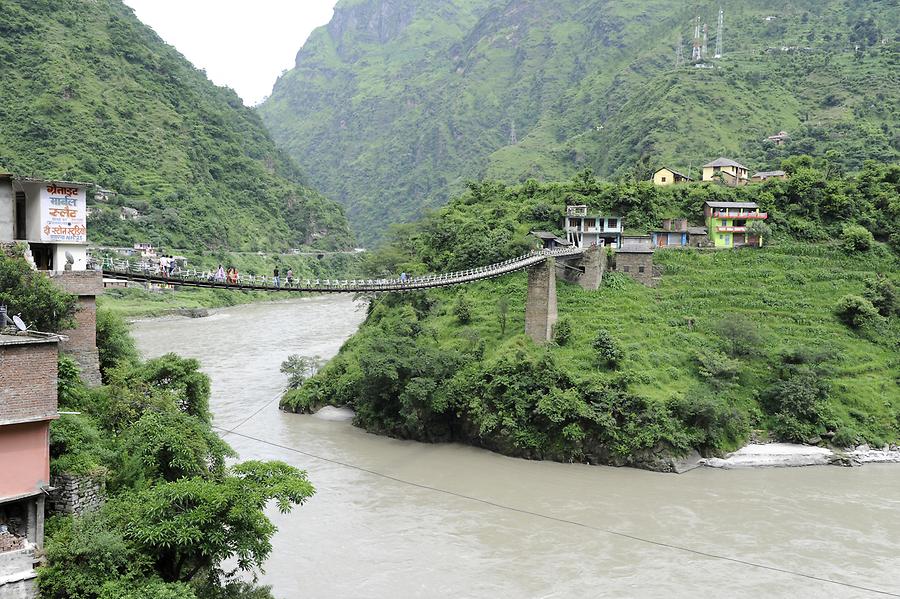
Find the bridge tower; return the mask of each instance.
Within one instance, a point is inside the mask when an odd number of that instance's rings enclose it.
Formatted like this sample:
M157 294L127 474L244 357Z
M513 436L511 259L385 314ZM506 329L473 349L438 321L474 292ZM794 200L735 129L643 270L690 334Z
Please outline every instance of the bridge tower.
M550 257L528 269L528 283L525 313L525 332L536 344L543 344L549 342L552 338L554 326L558 319L556 285L556 267L554 258Z

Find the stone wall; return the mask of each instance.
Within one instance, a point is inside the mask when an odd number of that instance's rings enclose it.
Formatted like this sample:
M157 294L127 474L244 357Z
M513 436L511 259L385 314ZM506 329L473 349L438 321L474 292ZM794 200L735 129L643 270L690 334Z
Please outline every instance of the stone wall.
M41 342L28 337L22 337L22 344L0 345L0 423L25 422L54 418L57 414L57 345L55 339L51 342Z
M102 478L83 475L60 474L51 476L51 485L54 489L50 494L47 506L49 511L54 514L80 514L100 508L105 502L105 483Z

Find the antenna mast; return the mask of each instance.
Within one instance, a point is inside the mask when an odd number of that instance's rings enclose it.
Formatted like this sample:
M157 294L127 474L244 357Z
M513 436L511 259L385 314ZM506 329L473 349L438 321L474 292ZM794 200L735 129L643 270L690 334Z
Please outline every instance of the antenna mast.
M717 33L716 38L716 45L715 58L718 59L722 58L723 52L724 17L724 10L720 7L718 19Z
M701 33L700 16L697 16L695 23L692 54L692 62L698 62L702 60L701 44L702 44L700 37Z

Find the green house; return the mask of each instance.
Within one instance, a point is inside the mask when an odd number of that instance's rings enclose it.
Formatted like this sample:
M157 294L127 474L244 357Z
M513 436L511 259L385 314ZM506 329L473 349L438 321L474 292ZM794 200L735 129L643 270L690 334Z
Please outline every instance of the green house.
M758 247L762 245L762 237L748 233L748 225L754 221L767 220L768 214L760 211L759 205L754 202L705 202L705 215L710 243L715 247L726 248L748 246Z

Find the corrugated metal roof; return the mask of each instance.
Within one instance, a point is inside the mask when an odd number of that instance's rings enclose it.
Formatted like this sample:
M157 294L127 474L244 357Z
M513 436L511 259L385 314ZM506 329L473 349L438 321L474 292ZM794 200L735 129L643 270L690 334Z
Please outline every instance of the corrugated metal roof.
M747 208L749 209L754 208L759 208L758 204L754 202L708 202L704 203L713 208Z
M753 179L758 177L763 178L785 176L787 172L780 170L774 171L762 171L757 173L753 175Z

